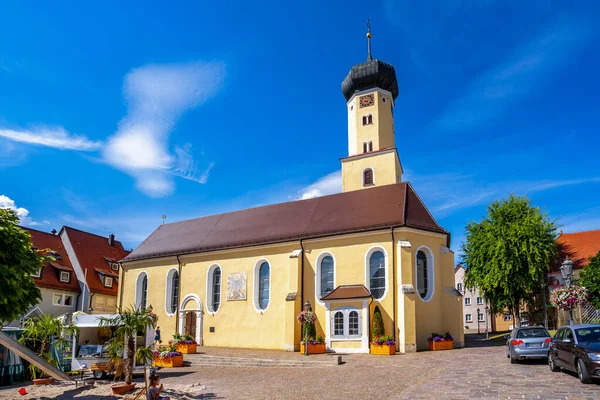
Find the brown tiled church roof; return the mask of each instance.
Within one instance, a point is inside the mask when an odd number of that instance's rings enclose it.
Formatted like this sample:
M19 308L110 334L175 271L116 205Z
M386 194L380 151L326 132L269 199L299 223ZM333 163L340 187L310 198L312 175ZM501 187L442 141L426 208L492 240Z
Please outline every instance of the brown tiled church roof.
M123 262L160 257L275 243L348 233L362 232L391 227L409 227L446 234L445 230L438 225L408 182L336 194L310 199L276 204L161 225L136 249L121 261Z
M353 299L368 298L372 296L368 289L363 285L359 284L360 285L341 285L325 296L321 300L327 301L334 300L344 300Z

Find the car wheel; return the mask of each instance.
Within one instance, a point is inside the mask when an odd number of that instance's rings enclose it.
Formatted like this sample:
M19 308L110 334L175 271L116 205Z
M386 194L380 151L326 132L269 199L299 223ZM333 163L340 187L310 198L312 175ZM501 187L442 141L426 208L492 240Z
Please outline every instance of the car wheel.
M510 357L510 363L512 364L516 364L518 362L517 358L513 357L512 354L508 357Z
M577 373L581 383L588 384L586 383L591 383L592 381L588 374L584 361L580 358L577 363Z
M552 372L556 372L560 371L560 367L557 366L556 363L554 355L550 354L548 358L548 361L549 367Z
M97 371L93 371L93 378L99 380L99 379L103 379L105 376L105 372L100 370L95 370Z

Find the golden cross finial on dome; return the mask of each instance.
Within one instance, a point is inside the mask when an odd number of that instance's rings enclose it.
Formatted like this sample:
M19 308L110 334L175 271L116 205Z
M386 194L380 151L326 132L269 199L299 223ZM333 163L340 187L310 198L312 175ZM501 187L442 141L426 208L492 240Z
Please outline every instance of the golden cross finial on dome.
M368 43L368 56L367 60L370 61L372 60L371 49L371 36L372 38L371 30L370 21L368 18L367 23L367 33L366 35Z

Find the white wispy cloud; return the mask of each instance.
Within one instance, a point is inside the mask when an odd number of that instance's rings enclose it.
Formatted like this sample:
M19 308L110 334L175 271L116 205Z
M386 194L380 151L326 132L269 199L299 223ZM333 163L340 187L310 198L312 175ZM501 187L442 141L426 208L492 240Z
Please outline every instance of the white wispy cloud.
M502 63L493 67L473 80L466 90L463 95L449 105L443 114L435 123L435 128L447 131L456 131L471 129L495 118L509 105L525 96L534 89L553 71L566 64L571 58L572 54L582 48L590 36L590 30L587 25L568 20L561 20L548 30L538 36L519 48Z
M600 229L600 206L596 206L579 212L560 216L558 221L562 231L567 233L584 231L589 230L595 230Z
M225 75L225 66L220 63L196 63L161 65L151 65L132 70L125 78L124 93L128 106L127 116L120 122L118 131L109 139L103 150L103 158L109 164L135 177L138 189L151 196L158 197L170 194L174 189L173 175L205 184L212 165L199 173L190 153L190 145L176 149L176 156L170 153L168 145L168 137L177 121L184 112L203 103L217 92L222 85Z
M40 127L34 129L26 130L0 129L0 136L14 141L36 145L68 150L87 151L94 151L99 150L102 146L102 141L93 141L82 135L71 134L61 127L55 128Z
M308 199L336 193L341 192L342 188L342 176L341 171L336 171L325 176L319 179L314 183L307 186L301 189L298 193L297 199Z
M5 195L0 195L0 209L9 209L15 212L20 221L21 224L25 226L35 226L46 225L50 222L45 220L40 222L34 221L29 216L30 213L28 209L21 207L17 207L15 201Z

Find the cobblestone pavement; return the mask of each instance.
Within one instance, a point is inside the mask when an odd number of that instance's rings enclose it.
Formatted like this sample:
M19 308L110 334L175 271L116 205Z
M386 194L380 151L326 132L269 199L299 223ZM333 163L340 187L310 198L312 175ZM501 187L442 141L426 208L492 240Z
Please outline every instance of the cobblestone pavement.
M521 398L532 399L600 399L600 383L582 385L574 374L550 372L545 361L526 361L512 366L504 354L504 347L478 347L436 352L423 352L414 354L390 356L352 355L343 356L346 363L340 366L307 368L249 368L217 367L184 368L162 373L165 386L176 385L178 390L170 392L173 398L280 399L470 399L490 398L513 399ZM287 353L246 350L205 349L206 354L228 356L275 358L291 358L304 357L297 353ZM200 383L206 386L206 390L189 395L184 394L186 387ZM332 355L308 356L308 359L322 360Z

